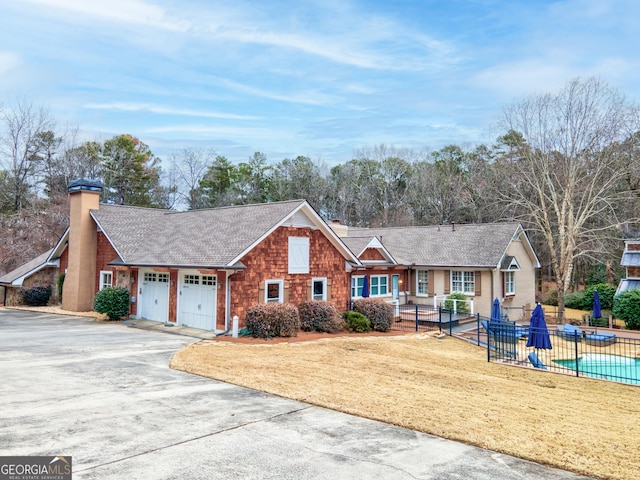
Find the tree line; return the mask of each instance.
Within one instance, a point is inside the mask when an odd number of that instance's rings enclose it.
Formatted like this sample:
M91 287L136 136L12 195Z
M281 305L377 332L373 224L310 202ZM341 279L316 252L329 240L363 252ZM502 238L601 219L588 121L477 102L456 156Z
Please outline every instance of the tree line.
M6 271L52 246L67 226L67 184L77 178L99 179L105 186L102 201L149 207L194 209L305 198L324 218L355 226L395 226L514 221L523 223L542 262L544 274L556 281L560 313L564 306L563 295L596 270L613 277L623 246L622 240L638 222L640 195L640 117L637 106L601 80L573 80L557 92L533 95L505 106L500 123L502 132L491 145L449 145L437 150L417 150L380 145L358 149L348 161L331 167L305 156L272 161L258 151L244 162L234 163L212 150L188 147L171 153L163 164L142 141L131 135L119 135L107 140L75 143L76 132L59 133L47 111L24 102L2 110L0 130L0 272Z

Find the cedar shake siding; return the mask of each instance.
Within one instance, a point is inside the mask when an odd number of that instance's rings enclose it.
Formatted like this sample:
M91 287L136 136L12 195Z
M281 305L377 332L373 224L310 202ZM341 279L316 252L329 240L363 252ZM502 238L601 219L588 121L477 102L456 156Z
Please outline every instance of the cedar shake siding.
M285 295L285 302L297 305L310 299L308 282L313 278L326 278L331 297L327 299L334 304L340 311L344 311L349 295L349 276L345 270L345 259L333 246L320 230L311 228L279 227L241 259L247 270L239 271L231 277L231 315L238 315L243 325L245 321L247 309L264 301L264 290L260 288L265 280L280 279L284 281ZM309 237L309 274L288 274L288 237Z
M378 249L372 248L368 248L359 256L359 260L364 261L385 261L387 260Z

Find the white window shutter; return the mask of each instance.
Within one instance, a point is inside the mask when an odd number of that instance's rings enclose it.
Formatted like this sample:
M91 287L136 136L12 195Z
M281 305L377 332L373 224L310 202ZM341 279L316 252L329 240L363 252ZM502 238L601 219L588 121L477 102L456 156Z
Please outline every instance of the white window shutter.
M288 274L304 274L309 273L309 238L305 237L288 237Z

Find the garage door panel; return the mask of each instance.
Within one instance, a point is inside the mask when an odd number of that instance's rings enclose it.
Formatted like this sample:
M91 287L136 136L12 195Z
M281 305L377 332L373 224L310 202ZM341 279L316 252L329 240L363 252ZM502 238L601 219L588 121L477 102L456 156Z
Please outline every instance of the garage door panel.
M183 273L181 277L179 316L179 321L181 325L208 330L215 330L216 321L217 289L217 281L216 276L210 275L201 275L189 273Z
M142 272L143 277L141 287L141 311L140 316L143 318L163 322L168 321L169 289L169 275L165 273L148 272Z

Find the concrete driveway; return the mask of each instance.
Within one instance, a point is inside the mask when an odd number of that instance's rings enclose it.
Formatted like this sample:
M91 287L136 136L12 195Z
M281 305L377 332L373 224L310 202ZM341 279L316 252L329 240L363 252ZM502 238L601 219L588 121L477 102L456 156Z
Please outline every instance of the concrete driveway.
M364 479L569 479L584 478L504 455L377 422L170 370L167 366L172 354L195 339L166 333L128 328L120 324L96 323L89 319L0 309L0 455L72 455L74 478L93 479Z

